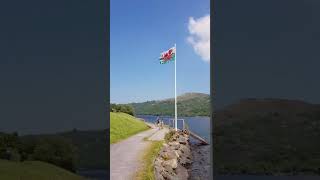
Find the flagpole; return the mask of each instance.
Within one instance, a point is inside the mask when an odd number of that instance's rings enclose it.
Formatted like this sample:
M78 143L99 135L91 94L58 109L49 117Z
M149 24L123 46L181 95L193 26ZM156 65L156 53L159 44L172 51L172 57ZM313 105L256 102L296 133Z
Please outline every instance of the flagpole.
M176 85L176 63L177 61L176 56L177 52L176 45L175 43L175 129L177 132L177 100Z

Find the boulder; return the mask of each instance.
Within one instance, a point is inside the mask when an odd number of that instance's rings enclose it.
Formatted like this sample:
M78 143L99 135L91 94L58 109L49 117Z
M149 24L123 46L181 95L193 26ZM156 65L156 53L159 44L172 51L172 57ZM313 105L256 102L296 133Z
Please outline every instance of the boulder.
M188 142L188 138L184 137L185 136L180 136L178 140L179 143L182 144L186 145Z
M160 173L160 171L155 170L155 179L158 180L166 180L164 178Z
M190 148L187 148L189 147L182 145L184 146L180 146L179 150L185 155L183 156L191 157L191 153ZM180 155L181 157L181 154Z
M178 142L171 142L169 143L170 149L174 150L178 150L180 147L180 143Z
M177 177L182 180L187 180L189 177L188 170L184 167L180 165L179 164L176 170Z
M168 172L164 171L163 173L162 171L162 175L165 180L181 180L177 178L179 177L176 176L176 174L172 174Z
M175 159L179 157L179 155L173 150L171 151L163 152L159 155L165 160Z
M164 160L159 159L161 158L156 158L154 162L154 166L161 166L163 161Z
M179 163L183 166L185 167L189 167L190 166L192 162L191 159L187 158L189 157L181 156L179 159Z
M166 146L162 148L161 153L163 152L167 152L171 151L172 147L171 149L171 146Z
M175 150L173 151L177 157L178 159L180 156L178 152L178 150Z
M169 159L171 160L167 160L162 162L162 166L166 168L168 166L172 168L173 169L177 168L177 164L178 166L177 162L178 164L177 159Z

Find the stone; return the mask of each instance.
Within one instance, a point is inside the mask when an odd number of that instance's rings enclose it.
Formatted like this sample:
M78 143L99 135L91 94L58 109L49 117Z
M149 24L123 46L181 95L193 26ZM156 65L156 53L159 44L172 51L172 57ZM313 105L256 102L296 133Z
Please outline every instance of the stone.
M155 170L155 179L158 180L165 180L163 176L161 175L159 171Z
M171 146L178 145L180 144L177 142L170 142L167 144Z
M180 156L176 153L175 152L174 150L170 151L169 151L161 153L161 157L165 160L175 159L179 157Z
M184 145L188 143L188 138L184 137L185 136L180 136L178 140L178 141L180 144L184 144Z
M154 161L154 166L161 166L163 161L164 160L162 160L158 158Z
M179 162L182 166L187 167L189 167L191 165L192 161L188 158L184 156L183 155L180 159L179 157Z
M179 179L183 180L187 180L189 177L188 170L184 167L180 165L179 165L176 170L176 173Z
M165 152L171 151L171 146L165 146L167 147L163 147L163 148L160 152L160 153Z
M163 167L169 166L170 167L173 169L177 168L177 159L170 159L172 160L163 161L162 164Z
M178 142L170 142L169 145L170 145L170 149L174 150L178 150L180 147L180 143Z
M175 178L175 174L172 174L168 172L164 171L163 173L162 171L162 176L163 176L165 180L179 180L176 176Z
M177 150L172 151L174 152L178 159L180 156Z
M179 150L186 156L191 157L191 155L190 148L189 148L186 146L180 146L180 149ZM181 154L180 155L181 157Z

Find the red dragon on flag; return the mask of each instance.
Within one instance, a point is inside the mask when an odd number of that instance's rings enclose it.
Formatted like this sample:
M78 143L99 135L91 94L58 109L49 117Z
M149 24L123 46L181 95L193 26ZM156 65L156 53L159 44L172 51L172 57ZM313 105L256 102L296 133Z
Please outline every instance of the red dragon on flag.
M175 60L175 56L176 50L175 52L175 47L171 48L169 50L162 53L161 52L160 60L160 64L164 64L170 61L174 61Z

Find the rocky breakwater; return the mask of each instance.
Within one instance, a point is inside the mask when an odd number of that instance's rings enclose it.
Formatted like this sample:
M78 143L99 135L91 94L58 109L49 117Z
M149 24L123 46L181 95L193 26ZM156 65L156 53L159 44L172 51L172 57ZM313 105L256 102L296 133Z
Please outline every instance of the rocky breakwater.
M189 169L192 162L192 155L189 142L189 136L187 132L180 131L176 132L171 131L169 134L173 135L168 139L159 153L154 162L154 168L155 176L156 180L187 180L189 177L188 169Z

